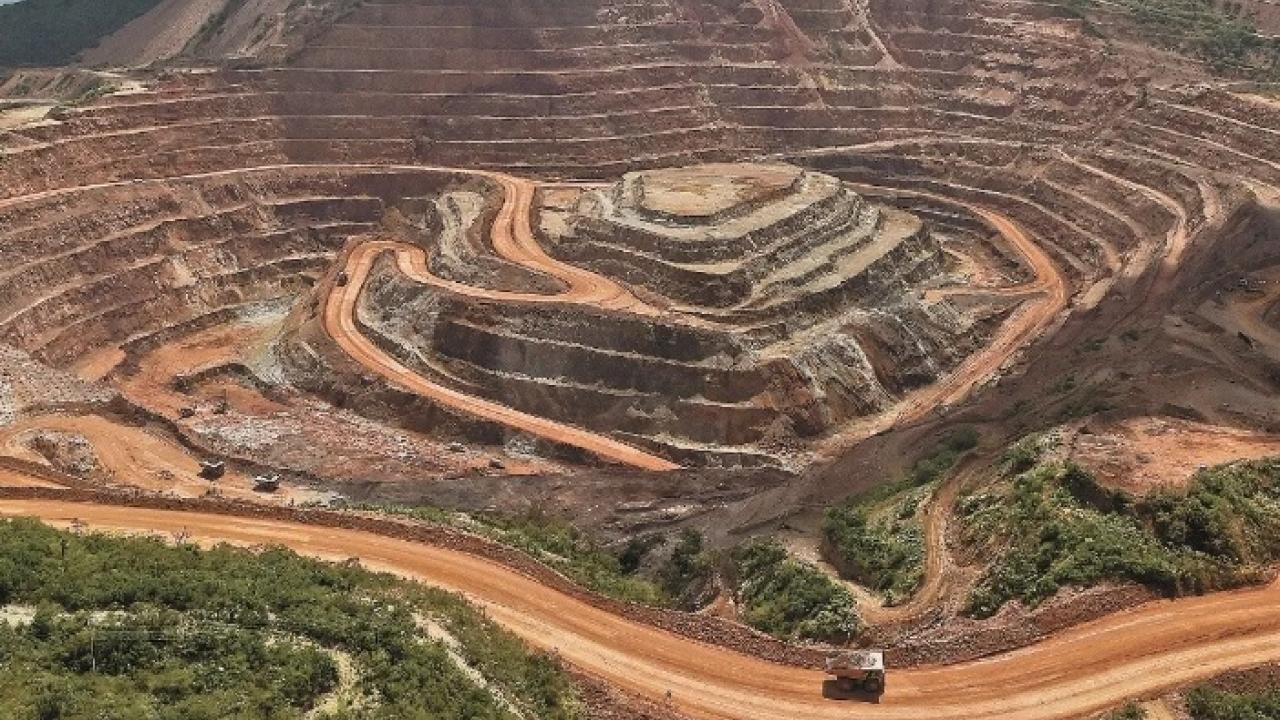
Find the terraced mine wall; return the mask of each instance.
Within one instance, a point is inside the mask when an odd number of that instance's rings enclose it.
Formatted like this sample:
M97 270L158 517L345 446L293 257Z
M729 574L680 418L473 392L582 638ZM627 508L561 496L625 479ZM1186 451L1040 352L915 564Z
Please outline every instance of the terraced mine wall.
M602 432L688 464L739 465L775 464L805 438L824 433L844 421L888 407L894 394L932 381L981 341L972 321L946 304L927 308L910 298L909 288L939 272L942 255L921 223L907 214L866 203L836 179L781 166L794 179L766 198L732 205L682 227L660 218L645 227L643 216L604 218L595 213L597 194L581 200L565 234L548 240L560 259L639 286L673 315L664 319L569 302L529 303L456 294L445 286L426 286L401 275L387 254L378 260L355 311L362 332L421 376L464 393L482 396L530 413ZM435 237L431 267L450 281L528 292L533 275L496 277L514 265L496 258L470 230L494 212L482 188L446 193L402 241L417 243L417 227L446 225ZM693 268L689 261L711 261L691 288L705 287L713 274L736 277L742 291L726 299L711 293L681 297L666 278L641 282L647 267ZM476 192L467 222L441 219L463 194ZM434 264L439 258L477 253L494 266ZM627 265L582 257L607 244L628 258ZM743 183L755 181L756 166L732 166L724 172L745 172ZM305 363L296 366L304 377L315 378L320 369ZM305 343L324 343L321 332L305 331ZM637 175L605 193L617 196ZM382 232L394 235L406 226L387 224ZM296 350L287 350L288 364L301 361ZM701 172L711 177L722 171L713 167Z
M441 174L408 175L382 170L299 168L261 168L223 173L207 173L171 181L110 184L72 193L56 193L1 210L6 216L0 248L8 280L0 289L0 338L55 364L67 365L97 349L121 343L136 343L146 336L226 309L299 294L328 266L347 236L379 224L387 203L406 195L434 192Z
M781 0L791 22L768 18L751 2L454 3L403 0L366 4L314 35L287 60L204 75L176 75L143 92L124 94L60 112L61 119L0 135L0 338L63 367L107 346L141 347L149 336L255 303L304 297L348 240L395 227L399 237L427 237L462 217L420 208L440 189L485 195L485 188L380 189L343 178L380 175L366 167L422 163L495 168L537 177L615 180L627 171L707 160L785 159L845 180L937 193L1001 212L1046 248L1081 300L1096 286L1153 271L1246 192L1240 181L1280 184L1280 110L1263 89L1140 88L1149 68L1109 54L1052 6L1023 3L901 0L873 4L865 20L835 0ZM772 261L763 259L718 276L689 268L690 255L656 253L645 232L629 232L626 247L615 242L606 215L579 222L575 236L547 246L555 255L691 307L708 323L730 318L753 326L733 343L757 368L740 372L745 388L775 382L768 350L797 329L778 318L822 319L830 309L937 272L937 256L922 235L897 247L891 270L873 283L789 298L783 283L774 308L736 308ZM792 354L813 395L823 395L827 414L787 409L798 435L877 408L958 362L968 348L964 313L893 305L891 290L878 298L888 310L850 318L823 350ZM502 380L527 408L566 406L584 390L547 389L537 378L509 378L511 337L522 333L548 348L564 341L554 329L541 338L503 308L483 323L459 308L441 332L462 385ZM984 242L1010 276L1028 273L973 217L946 207L901 203L933 233ZM536 276L495 265L464 279L550 291ZM691 439L657 438L643 418L615 415L616 432L674 448ZM722 431L767 447L774 438L753 420L732 421ZM809 220L820 226L837 222L836 199L815 203ZM422 329L412 343L394 340L404 357L439 344ZM468 224L482 228L496 210L487 200ZM670 348L656 341L637 355L669 359ZM813 43L805 58L793 57L797 30ZM808 408L803 393L771 407ZM612 401L608 387L591 388L596 403ZM435 247L432 265L450 266Z

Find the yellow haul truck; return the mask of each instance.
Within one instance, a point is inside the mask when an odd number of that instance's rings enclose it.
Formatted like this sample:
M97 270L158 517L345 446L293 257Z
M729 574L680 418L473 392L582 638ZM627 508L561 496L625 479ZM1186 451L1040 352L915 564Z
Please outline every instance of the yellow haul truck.
M885 678L884 653L879 650L862 650L842 654L828 658L825 667L827 673L835 677L837 685L843 692L855 692L860 691L878 697L885 691Z

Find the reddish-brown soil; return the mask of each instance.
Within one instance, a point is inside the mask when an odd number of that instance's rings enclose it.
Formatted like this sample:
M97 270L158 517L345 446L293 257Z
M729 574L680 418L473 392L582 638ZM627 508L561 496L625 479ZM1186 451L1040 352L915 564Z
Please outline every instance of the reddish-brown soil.
M280 470L290 485L276 500L319 498L301 485L475 507L545 505L620 537L695 524L718 546L786 524L808 534L827 505L896 476L958 424L979 428L987 455L1029 431L1074 427L1063 450L1113 485L1138 492L1182 482L1200 465L1275 452L1280 425L1280 251L1280 103L1151 49L1097 41L1078 17L1053 5L1006 1L658 0L326 3L342 15L315 15L274 0L250 0L197 49L203 56L252 54L207 70L140 73L127 92L52 112L61 72L15 75L0 91L41 109L7 109L0 124L0 341L98 385L84 386L15 357L0 377L1 485L88 487L105 483L199 496L211 489L193 476L201 458L230 461L224 492L249 499L248 477ZM895 674L879 707L824 700L820 676L704 644L644 611L589 602L551 577L381 535L197 513L9 500L4 509L134 530L188 528L205 540L285 542L326 557L350 556L467 591L516 632L609 683L700 717L1073 717L1238 666L1277 659L1276 587L1136 607L990 661ZM971 655L1019 644L1140 597L1125 589L1070 595L1041 616L1011 611L992 626L955 625ZM871 619L915 630L957 593L945 540L954 479L926 509L930 572L919 598ZM217 3L168 2L100 51L143 61L170 54ZM663 196L645 197L645 171L706 162L736 164L691 170ZM776 659L814 658L722 623L741 650ZM147 30L181 17L161 36Z
M1211 425L1169 417L1137 417L1114 422L1091 422L1067 429L1063 437L1062 453L1089 470L1104 484L1139 495L1157 488L1176 488L1186 484L1200 468L1238 460L1280 455L1280 437L1273 434Z

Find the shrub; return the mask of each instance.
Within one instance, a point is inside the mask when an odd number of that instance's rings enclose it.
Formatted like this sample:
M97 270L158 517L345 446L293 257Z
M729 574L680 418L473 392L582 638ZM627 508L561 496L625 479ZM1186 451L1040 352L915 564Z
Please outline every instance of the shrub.
M149 540L62 534L32 521L0 521L0 557L10 588L10 602L38 606L36 617L26 629L0 625L0 717L29 718L48 712L54 717L296 719L335 681L335 668L323 647L344 651L357 662L362 691L378 701L342 717L357 720L429 717L506 718L508 712L458 668L440 643L422 638L416 618L432 616L459 641L459 652L495 686L519 702L526 716L564 720L576 717L578 704L568 681L549 658L530 655L519 641L483 618L456 595L364 571L355 566L323 564L277 548L255 552L223 546L207 551Z
M961 454L976 447L979 441L979 436L975 428L965 427L951 432L933 452L917 460L908 472L907 481L910 486L921 486L935 482L943 476L955 465Z
M883 593L887 604L892 605L905 601L920 587L924 572L924 543L923 530L915 518L919 498L912 494L891 508L890 518L877 521L870 519L867 508L854 504L847 504L828 509L823 522L823 537L834 562L843 574L860 583Z
M619 558L596 544L587 536L570 524L536 511L515 517L487 514L479 518L485 529L485 533L494 539L521 549L550 565L586 587L622 600L657 606L669 605L670 599L658 585L641 576L624 572Z
M860 628L853 597L848 591L818 569L792 558L780 544L771 539L747 543L733 552L734 569L737 580L737 594L743 608L742 617L749 625L780 638L789 639L798 638L837 642L849 641Z
M972 427L962 427L947 436L931 452L916 460L901 481L885 485L827 510L823 524L824 551L843 575L883 593L889 605L902 603L918 589L924 574L924 531L916 517L923 495L919 489L934 484L953 468L963 453L978 446L979 434Z
M1280 717L1280 689L1258 694L1241 694L1226 692L1207 687L1199 687L1190 691L1186 697L1188 712L1193 720L1275 720Z
M1140 504L1138 511L1151 525L1162 542L1172 546L1189 548L1232 563L1251 565L1268 563L1280 554L1280 457L1263 460L1230 464L1199 471L1186 491L1158 490Z
M1141 707L1134 703L1130 703L1119 709L1105 716L1105 720L1144 720L1148 715Z
M1045 434L1033 434L1022 438L1007 449L1003 456L1004 472L1011 475L1023 472L1035 466L1043 455L1053 445L1053 437Z
M696 606L699 597L703 594L712 576L712 561L705 549L702 534L693 529L685 529L681 533L668 560L658 571L658 580L664 592L680 606L688 608Z
M409 517L428 523L458 527L483 535L497 542L522 550L587 588L618 599L661 607L670 605L674 600L660 585L638 574L641 559L661 537L647 536L632 542L617 557L568 523L536 510L517 516L506 516L495 513L487 513L472 517L426 506L369 505L360 509Z
M990 616L1014 598L1033 608L1065 586L1086 586L1109 580L1137 582L1166 593L1197 592L1243 581L1252 576L1253 568L1280 558L1280 459L1224 465L1198 473L1185 491L1164 490L1140 501L1101 486L1084 470L1071 464L1040 463L960 503L965 541L970 545L996 557L970 598L968 611L979 616ZM1006 468L1022 467L1030 454L1024 441L1012 450Z

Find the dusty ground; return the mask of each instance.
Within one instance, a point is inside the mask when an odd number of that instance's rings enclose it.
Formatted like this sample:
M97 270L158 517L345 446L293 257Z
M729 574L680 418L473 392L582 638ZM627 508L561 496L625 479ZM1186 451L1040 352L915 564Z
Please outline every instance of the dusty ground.
M1242 459L1254 459L1280 454L1280 437L1271 434L1212 425L1168 417L1143 417L1111 422L1090 421L1074 427L1063 434L1063 455L1090 470L1102 483L1138 495L1160 488L1175 488L1185 485L1200 468Z
M1277 452L1280 379L1277 108L1271 100L1205 83L1203 68L1127 41L1104 44L1051 5L993 2L971 7L833 2L479 4L369 3L338 24L300 34L284 60L286 26L305 27L313 5L283 17L286 0L247 0L201 52L237 58L240 69L177 74L42 123L26 108L1 118L0 203L0 339L96 385L36 372L0 382L1 485L118 485L197 497L212 488L194 476L200 458L226 458L232 468L219 493L268 502L401 499L472 508L551 509L614 538L695 526L718 548L788 525L799 553L813 553L815 520L828 504L891 479L957 425L979 428L986 460L1026 432L1071 426L1066 452L1116 486L1139 492L1184 481L1199 465ZM925 513L930 563L923 592L904 608L866 608L891 641L916 642L913 660L976 656L1057 635L1028 649L982 662L903 673L876 708L823 700L817 674L764 663L635 622L484 560L380 537L218 516L34 503L4 506L57 519L80 512L105 526L171 531L188 525L205 539L287 542L330 558L351 555L469 592L533 645L562 648L573 663L665 709L666 698L696 717L1066 717L1101 709L1242 663L1276 659L1275 588L1141 606L1069 631L1062 629L1142 601L1133 587L1067 592L1034 614L1013 609L988 625L934 619L965 587L946 547L950 483ZM810 327L802 315L834 288L823 272L890 243L873 232L795 262L758 262L736 278L794 268L772 292L798 302L742 328L789 340L798 325L825 341L876 292L875 317L851 343L796 370L773 365L755 396L729 403L693 375L740 370L757 348L725 342L682 369L680 357L724 316L716 297L676 336L669 287L731 266L718 257L697 263L643 234L611 256L566 263L536 231L565 235L579 196L606 186L555 183L536 193L539 178L611 181L635 169L760 158L791 162L877 191L945 236L945 258L871 291L854 283L838 322ZM436 375L393 355L357 313L372 269L384 263L406 284L469 306L455 327L502 331L472 335L474 367L492 359L510 384L484 394L462 361ZM679 172L644 205L655 212L702 219L783 193L794 171L724 184L725 164ZM432 178L399 176L407 167L498 190L457 244L521 283L460 283L432 255L449 217ZM133 66L175 54L224 3L168 0L89 57ZM803 407L756 441L798 461L789 469L674 469L691 455L736 465L722 450L775 401ZM319 322L294 350L321 368L307 392L289 386L275 340L306 319ZM846 390L856 421L807 435L822 451L813 464L795 429ZM858 367L860 352L871 369L797 398L794 377ZM599 330L591 361L556 365L590 343L536 335L544 327ZM693 444L632 431L679 411ZM612 432L520 407L543 404L615 421ZM288 487L271 498L247 490L256 472L284 472ZM392 305L403 325L428 324L440 304ZM678 402L625 405L667 370L675 379L650 392ZM66 76L32 73L36 98ZM272 317L245 318L256 302L282 308ZM878 230L902 229L907 215L886 213ZM926 312L960 336L930 335ZM638 337L665 352L630 353ZM549 307L528 321L516 308Z
M689 217L709 217L743 204L757 204L788 189L800 177L798 168L783 166L766 170L756 167L744 174L742 166L711 164L664 173L660 178L646 180L643 185L644 194L639 203L644 210L665 215Z
M330 494L287 485L278 493L268 496L253 492L253 476L233 469L215 483L199 478L200 462L188 449L154 431L126 425L101 416L72 416L58 415L31 418L5 428L0 433L0 451L7 456L53 467L48 460L30 447L34 439L51 432L67 433L85 440L100 471L86 473L82 479L123 487L131 487L151 492L188 497L201 497L211 492L228 497L255 500L271 500L290 504L315 502L327 499ZM41 484L51 484L40 479Z
M53 103L45 103L36 102L11 105L0 105L0 131L16 129L41 121L57 105Z
M145 15L104 40L98 47L90 50L85 55L85 61L93 65L144 66L175 57L184 50L205 24L228 4L229 0L165 0Z

